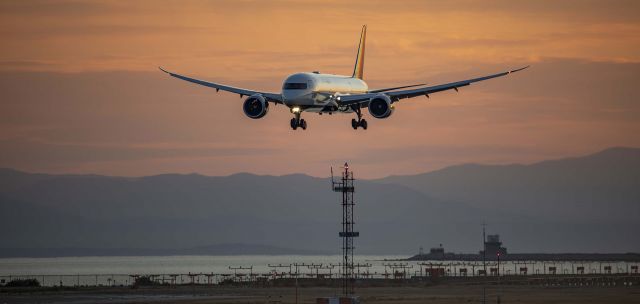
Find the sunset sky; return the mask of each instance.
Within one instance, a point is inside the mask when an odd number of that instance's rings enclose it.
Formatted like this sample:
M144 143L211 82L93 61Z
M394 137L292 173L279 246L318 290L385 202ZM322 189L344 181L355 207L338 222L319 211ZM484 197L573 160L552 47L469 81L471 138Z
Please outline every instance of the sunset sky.
M224 175L242 172L277 175L293 173L327 176L330 167L349 161L360 177L372 178L390 175L423 173L450 165L470 162L491 164L528 163L547 159L588 154L613 146L640 146L640 1L568 1L118 1L0 1L0 91L0 166L33 172L60 173L88 173L134 176L167 173L199 173L209 175ZM247 88L279 92L283 79L291 73L318 70L326 73L351 74L361 26L368 24L365 77L371 89L424 82L436 84L494 73L527 65L532 68L516 74L425 98L401 100L391 118L379 120L366 114L370 129L354 131L349 124L354 115L303 115L310 127L305 131L292 131L289 126L290 112L283 106L272 107L266 117L255 121L244 116L240 97L173 79L157 70L158 65L179 73Z

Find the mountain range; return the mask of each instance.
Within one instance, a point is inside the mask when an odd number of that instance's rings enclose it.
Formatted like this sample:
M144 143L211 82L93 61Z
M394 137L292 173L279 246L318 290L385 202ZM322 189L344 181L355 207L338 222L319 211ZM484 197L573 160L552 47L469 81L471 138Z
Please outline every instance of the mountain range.
M59 175L28 173L10 169L0 169L0 256L123 255L178 254L331 254L340 252L339 237L341 210L339 194L332 192L329 179L298 174L279 176L268 176L243 173L226 176L206 176L195 174L169 174L141 177L120 177L93 175ZM449 252L477 252L482 246L481 223L487 222L487 233L499 233L509 252L623 252L640 251L636 233L640 228L640 148L612 148L590 155L529 164L495 165L463 164L423 174L356 181L356 228L361 235L356 241L356 252L362 254L414 254L420 246L444 246Z

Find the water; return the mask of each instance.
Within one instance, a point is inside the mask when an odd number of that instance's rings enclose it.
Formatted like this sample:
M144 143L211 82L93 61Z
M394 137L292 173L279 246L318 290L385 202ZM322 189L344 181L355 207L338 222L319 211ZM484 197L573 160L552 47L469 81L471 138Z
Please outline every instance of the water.
M50 258L0 258L0 279L7 281L14 278L36 278L44 285L127 285L134 279L129 275L164 275L165 281L170 280L170 274L180 274L174 278L176 283L185 283L192 279L188 274L202 274L193 278L198 283L208 282L205 274L215 274L208 279L215 283L238 274L248 279L252 273L255 276L272 276L274 272L283 273L296 272L295 266L289 269L289 265L294 263L317 266L299 266L297 272L303 277L311 277L317 274L334 275L340 272L338 264L343 260L341 255L318 256L278 255L272 256L147 256L125 257L72 257ZM527 268L527 275L550 273L549 267L556 267L556 274L580 274L578 268L583 266L584 274L606 273L608 268L612 274L630 272L633 266L640 263L607 262L501 262L499 267L501 275L523 275L521 268ZM431 266L414 262L382 261L405 258L404 256L363 256L355 256L356 263L372 265L360 268L360 273L368 273L373 277L382 278L395 272L404 272L407 277L425 274L425 269ZM462 276L461 269L466 269L468 276L476 275L483 267L481 262L444 261L431 261L439 268L443 268L446 276ZM492 268L498 268L497 262L488 262L487 273ZM388 264L404 264L404 268L392 268ZM287 267L273 267L285 264ZM246 269L229 269L241 267Z
M303 264L337 264L341 262L342 255L318 256L277 255L271 256L255 255L257 256L156 256L116 257L72 257L50 258L0 258L0 276L15 275L19 274L30 275L122 274L138 274L203 273L230 274L235 272L228 267L248 267L253 266L253 273L268 273L274 268L267 265L288 264L294 263ZM406 258L402 256L359 256L355 259L361 263L390 259ZM281 267L279 271L284 271ZM382 262L374 262L378 264Z

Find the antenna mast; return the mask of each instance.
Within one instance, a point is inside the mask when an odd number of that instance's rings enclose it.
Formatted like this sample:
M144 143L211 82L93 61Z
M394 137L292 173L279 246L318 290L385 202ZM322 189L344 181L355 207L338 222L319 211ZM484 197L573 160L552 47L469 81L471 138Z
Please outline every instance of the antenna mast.
M340 181L334 181L332 168L332 186L334 191L342 193L342 230L338 235L343 239L342 246L343 260L341 272L342 272L342 280L343 294L347 296L354 294L354 258L353 260L354 251L353 238L359 236L359 232L354 231L354 201L353 197L354 193L354 181L353 172L349 170L349 166L345 162L344 167Z

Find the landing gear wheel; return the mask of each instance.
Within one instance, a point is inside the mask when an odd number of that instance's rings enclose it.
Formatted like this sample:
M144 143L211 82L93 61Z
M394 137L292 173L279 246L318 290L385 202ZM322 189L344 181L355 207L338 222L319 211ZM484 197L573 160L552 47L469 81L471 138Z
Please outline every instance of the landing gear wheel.
M353 129L357 131L358 127L362 127L365 131L367 129L368 125L366 120L365 119L361 119L355 120L357 119L352 119L351 124Z
M298 126L298 123L296 119L294 118L292 118L290 122L291 128L294 130L296 130Z
M362 127L365 131L366 130L368 126L366 120L362 118L362 114L360 106L352 106L351 109L356 113L357 117L357 119L352 119L352 128L356 131L358 127Z
M307 124L305 120L303 119L301 119L299 125L300 123L300 127L304 130L306 130L307 126Z

